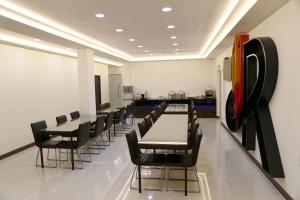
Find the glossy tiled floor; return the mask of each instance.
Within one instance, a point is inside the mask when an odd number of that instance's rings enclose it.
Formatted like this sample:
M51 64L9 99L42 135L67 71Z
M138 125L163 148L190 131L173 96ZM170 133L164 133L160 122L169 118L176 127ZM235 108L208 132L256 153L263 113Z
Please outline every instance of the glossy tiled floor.
M125 137L117 137L114 143L99 155L94 155L92 163L84 163L85 169L72 171L68 169L46 169L36 168L34 164L37 148L32 148L7 159L0 161L0 200L49 200L97 200L124 199L128 200L141 199L161 199L165 200L170 199L174 200L187 199L209 200L210 198L214 200L276 200L283 199L277 191L268 181L257 168L246 156L239 147L225 131L221 126L218 119L201 119L200 122L204 137L200 149L199 160L197 164L199 175L203 180L207 178L208 188L204 180L204 192L190 194L185 198L182 192L150 191L144 191L141 195L135 190L129 190L129 180L134 167L130 161L127 145Z

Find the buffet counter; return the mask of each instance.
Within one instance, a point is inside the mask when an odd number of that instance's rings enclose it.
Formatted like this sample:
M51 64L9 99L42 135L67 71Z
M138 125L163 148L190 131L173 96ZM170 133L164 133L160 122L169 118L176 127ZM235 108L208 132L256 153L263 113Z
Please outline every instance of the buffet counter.
M214 97L202 97L198 98L194 97L186 97L188 98L180 99L159 98L135 99L135 105L136 106L135 111L135 117L139 118L143 118L153 110L158 110L158 105L164 101L168 104L190 104L192 100L193 101L195 105L197 112L198 117L203 118L212 118L216 117L216 98Z

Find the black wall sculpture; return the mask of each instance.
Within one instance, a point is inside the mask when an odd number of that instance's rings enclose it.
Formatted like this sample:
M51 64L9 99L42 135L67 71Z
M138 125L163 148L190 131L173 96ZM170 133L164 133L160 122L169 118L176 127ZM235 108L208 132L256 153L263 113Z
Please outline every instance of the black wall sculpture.
M234 116L234 95L232 90L228 96L226 104L226 119L228 127L233 131L236 131L242 127L242 145L248 150L255 150L255 136L257 135L261 158L263 168L273 177L280 178L284 178L284 173L274 128L268 104L271 99L276 86L278 71L278 58L276 46L271 38L267 37L262 37L250 40L244 44L244 57L243 76L244 98L244 106L242 111L239 116Z

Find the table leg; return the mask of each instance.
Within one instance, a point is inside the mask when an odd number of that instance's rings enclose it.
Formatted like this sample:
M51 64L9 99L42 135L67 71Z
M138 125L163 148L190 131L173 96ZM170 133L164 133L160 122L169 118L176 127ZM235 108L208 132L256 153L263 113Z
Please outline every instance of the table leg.
M71 137L71 160L72 166L72 170L74 170L74 161L73 148L73 137Z
M40 148L40 155L41 163L41 167L44 168L43 154L43 151L41 146Z
M187 196L187 172L188 158L188 151L189 150L185 149L185 196Z
M142 166L138 165L138 171L139 185L139 193L141 193L141 167Z

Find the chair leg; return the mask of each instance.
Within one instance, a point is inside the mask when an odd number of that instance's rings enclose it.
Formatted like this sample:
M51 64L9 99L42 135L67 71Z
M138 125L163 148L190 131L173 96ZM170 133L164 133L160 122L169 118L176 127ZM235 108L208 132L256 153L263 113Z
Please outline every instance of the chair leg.
M80 163L81 163L82 169L84 168L82 158L81 160L80 152L77 148L76 151L78 155Z
M36 167L38 167L38 157L40 152L39 148L37 153L36 160Z
M40 167L42 166L38 164L38 158L41 152L40 153L40 149L39 148L36 156L36 167ZM44 168L57 168L57 156L56 158L56 165L52 167L53 166L44 165ZM48 151L49 153L49 148ZM53 158L52 160L54 160Z

